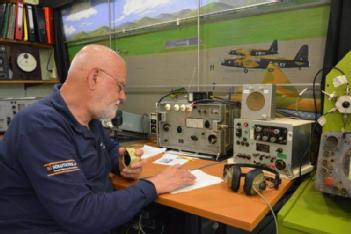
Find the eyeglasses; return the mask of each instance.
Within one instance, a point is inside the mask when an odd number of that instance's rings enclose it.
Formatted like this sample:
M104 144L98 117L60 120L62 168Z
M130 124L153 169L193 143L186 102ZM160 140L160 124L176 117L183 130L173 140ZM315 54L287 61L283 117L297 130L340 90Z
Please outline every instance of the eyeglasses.
M121 82L114 78L113 77L113 76L108 73L103 69L99 69L99 72L103 72L105 74L109 77L116 82L116 87L118 91L116 92L120 93L125 92L125 84Z

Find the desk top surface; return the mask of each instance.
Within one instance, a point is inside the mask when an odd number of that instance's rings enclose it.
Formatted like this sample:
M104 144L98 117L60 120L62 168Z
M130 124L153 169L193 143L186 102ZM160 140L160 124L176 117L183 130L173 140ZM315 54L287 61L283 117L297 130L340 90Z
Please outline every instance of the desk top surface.
M163 194L158 197L156 202L163 205L171 207L193 214L239 228L249 231L252 231L263 218L269 210L268 206L258 195L254 196L248 196L243 193L242 189L243 179L239 193L231 191L229 187L224 183L213 185L188 192L173 194ZM280 199L292 184L291 180L283 179L278 191L270 188L262 193L272 206ZM141 176L146 177L152 176L163 170L166 166L152 163L161 156L159 155L148 159ZM215 162L199 159L193 159L182 166L187 169L196 169L200 167L214 163ZM217 164L201 169L209 174L222 177L223 169L225 162ZM115 188L121 189L130 185L134 182L112 174L112 182Z

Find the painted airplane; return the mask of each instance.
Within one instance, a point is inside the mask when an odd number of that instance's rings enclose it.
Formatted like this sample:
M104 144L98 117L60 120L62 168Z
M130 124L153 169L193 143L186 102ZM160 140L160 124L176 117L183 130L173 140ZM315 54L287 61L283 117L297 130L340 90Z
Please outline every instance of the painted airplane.
M259 49L243 48L231 50L228 54L230 55L249 56L260 56L267 55L278 54L278 44L277 40L274 40L271 45L269 49Z
M296 56L292 59L281 58L266 56L258 56L254 57L250 56L243 56L235 58L224 59L221 63L222 66L235 67L243 68L245 73L247 73L249 69L266 69L269 64L273 64L277 65L281 68L297 68L301 69L303 67L309 67L308 54L308 45L302 45L300 49L297 53Z
M270 83L278 84L276 87L276 100L277 108L280 108L292 110L297 110L310 112L314 112L315 109L314 104L314 99L310 97L303 96L301 97L299 93L302 90L298 90L295 86L288 85L291 84L287 76L278 65L269 64L264 74L264 77L261 83L266 84L272 84ZM241 94L233 95L232 100L237 102L241 102ZM320 99L316 100L317 107L317 111L321 110L321 106ZM286 86L278 85L280 84L287 84Z

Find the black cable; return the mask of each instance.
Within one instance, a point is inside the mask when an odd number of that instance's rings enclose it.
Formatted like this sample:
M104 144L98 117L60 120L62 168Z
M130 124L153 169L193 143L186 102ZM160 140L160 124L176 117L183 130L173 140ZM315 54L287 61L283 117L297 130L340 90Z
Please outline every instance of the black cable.
M161 103L162 100L167 97L174 94L184 94L189 92L184 91L184 88L182 88L172 91L169 93L163 96L158 100L157 104Z
M233 101L228 100L216 99L199 99L201 100L194 101L193 104L206 103L220 103L232 105L238 105L238 103Z

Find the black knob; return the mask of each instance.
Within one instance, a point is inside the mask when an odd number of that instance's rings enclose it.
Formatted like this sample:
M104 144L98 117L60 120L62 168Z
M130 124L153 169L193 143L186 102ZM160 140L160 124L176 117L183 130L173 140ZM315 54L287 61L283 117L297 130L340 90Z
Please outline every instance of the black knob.
M183 127L179 126L177 128L177 133L182 133L182 128Z
M210 123L207 119L204 124L206 128L209 128L210 127Z
M242 135L242 130L240 129L236 129L236 135L237 137L241 137Z
M217 136L215 135L209 135L208 138L209 143L211 144L215 144L217 141Z
M279 170L284 170L286 167L286 163L282 160L276 160L275 163L275 167Z
M163 130L167 132L168 132L170 128L170 124L164 124L163 126Z
M198 141L198 137L194 135L192 135L191 138L193 141Z
M346 108L350 107L350 102L346 101L345 100L342 104L343 107Z
M281 153L283 152L283 149L282 148L278 148L276 151L276 152Z

